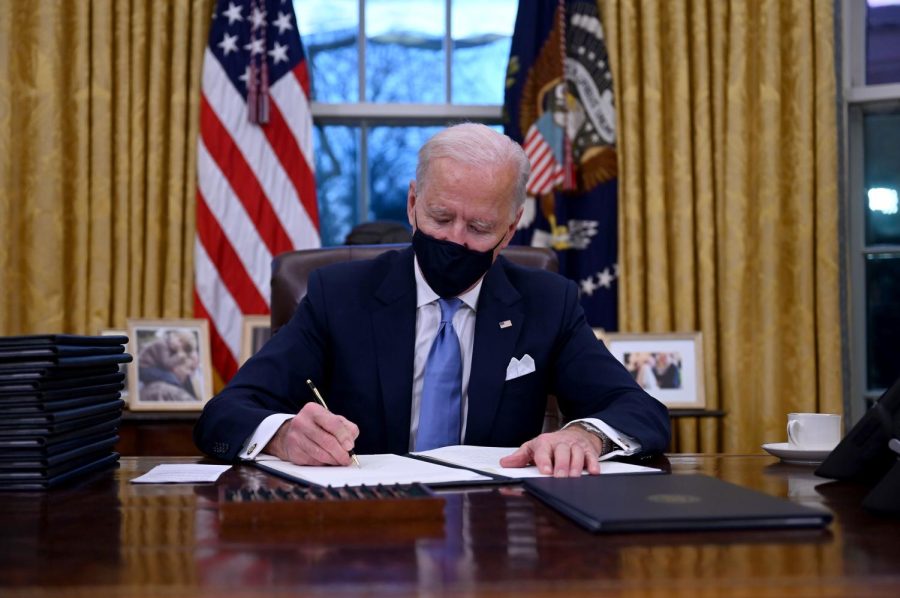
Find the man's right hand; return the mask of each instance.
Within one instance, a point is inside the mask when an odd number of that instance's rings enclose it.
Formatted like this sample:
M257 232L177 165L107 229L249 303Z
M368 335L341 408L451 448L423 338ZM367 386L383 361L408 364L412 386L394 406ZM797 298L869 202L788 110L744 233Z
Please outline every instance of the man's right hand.
M355 440L359 434L359 428L344 417L331 413L318 404L309 402L305 405L296 416L284 422L266 446L264 452L298 465L340 465L345 466L351 463L349 452L353 449Z

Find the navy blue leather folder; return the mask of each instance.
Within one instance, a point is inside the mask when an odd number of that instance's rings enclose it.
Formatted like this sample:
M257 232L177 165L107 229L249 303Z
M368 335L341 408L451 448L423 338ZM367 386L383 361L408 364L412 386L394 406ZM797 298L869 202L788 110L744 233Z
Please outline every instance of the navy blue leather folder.
M829 512L805 506L704 475L601 475L576 478L532 478L524 481L525 489L539 499L588 530L596 533L781 528L813 528L826 526L833 519Z

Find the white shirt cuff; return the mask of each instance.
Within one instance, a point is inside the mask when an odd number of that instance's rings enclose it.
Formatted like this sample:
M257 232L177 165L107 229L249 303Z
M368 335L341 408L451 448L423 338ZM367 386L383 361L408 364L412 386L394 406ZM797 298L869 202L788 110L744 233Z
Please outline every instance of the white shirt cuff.
M599 462L620 456L627 456L639 453L642 447L640 443L635 439L613 428L601 420L594 418L583 418L585 419L574 420L565 425L563 429L578 422L583 422L595 427L601 431L616 445L621 448L614 450L599 457Z
M278 413L269 416L262 421L251 436L244 444L238 456L243 460L255 460L256 456L262 451L284 422L294 417L294 414L284 414Z

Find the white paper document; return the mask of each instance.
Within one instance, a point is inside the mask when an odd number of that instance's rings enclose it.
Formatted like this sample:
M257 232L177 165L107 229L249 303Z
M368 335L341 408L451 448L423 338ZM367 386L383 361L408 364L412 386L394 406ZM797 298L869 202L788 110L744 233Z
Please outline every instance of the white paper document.
M231 465L183 464L162 464L156 466L145 474L131 480L131 483L157 484L162 483L192 483L215 482L221 474L230 469Z
M500 459L515 452L516 448L499 447L462 446L449 446L413 454L487 473L514 478L549 477L549 475L540 473L535 465L521 468L504 468L499 465ZM601 461L600 466L600 474L649 473L659 473L658 469L637 465L612 461ZM586 470L583 475L587 475Z
M256 459L255 464L264 469L283 474L293 479L324 486L343 486L408 484L417 482L425 484L434 484L479 481L491 481L489 477L468 470L442 466L428 462L392 454L357 455L361 466L304 466L292 464L272 456L261 454Z

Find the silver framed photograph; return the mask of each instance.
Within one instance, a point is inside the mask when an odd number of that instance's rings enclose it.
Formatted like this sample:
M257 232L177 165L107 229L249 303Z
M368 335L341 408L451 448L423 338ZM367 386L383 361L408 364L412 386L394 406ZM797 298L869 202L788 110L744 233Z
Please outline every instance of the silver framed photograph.
M129 371L129 409L142 411L201 410L203 406L212 396L213 390L208 321L201 319L128 319L128 332L133 358Z
M242 324L240 364L241 365L257 352L271 337L271 319L269 315L249 315L243 317Z
M693 409L705 407L702 347L702 336L700 332L686 333L635 334L617 333L606 333L604 341L612 355L624 365L641 387L671 409Z

